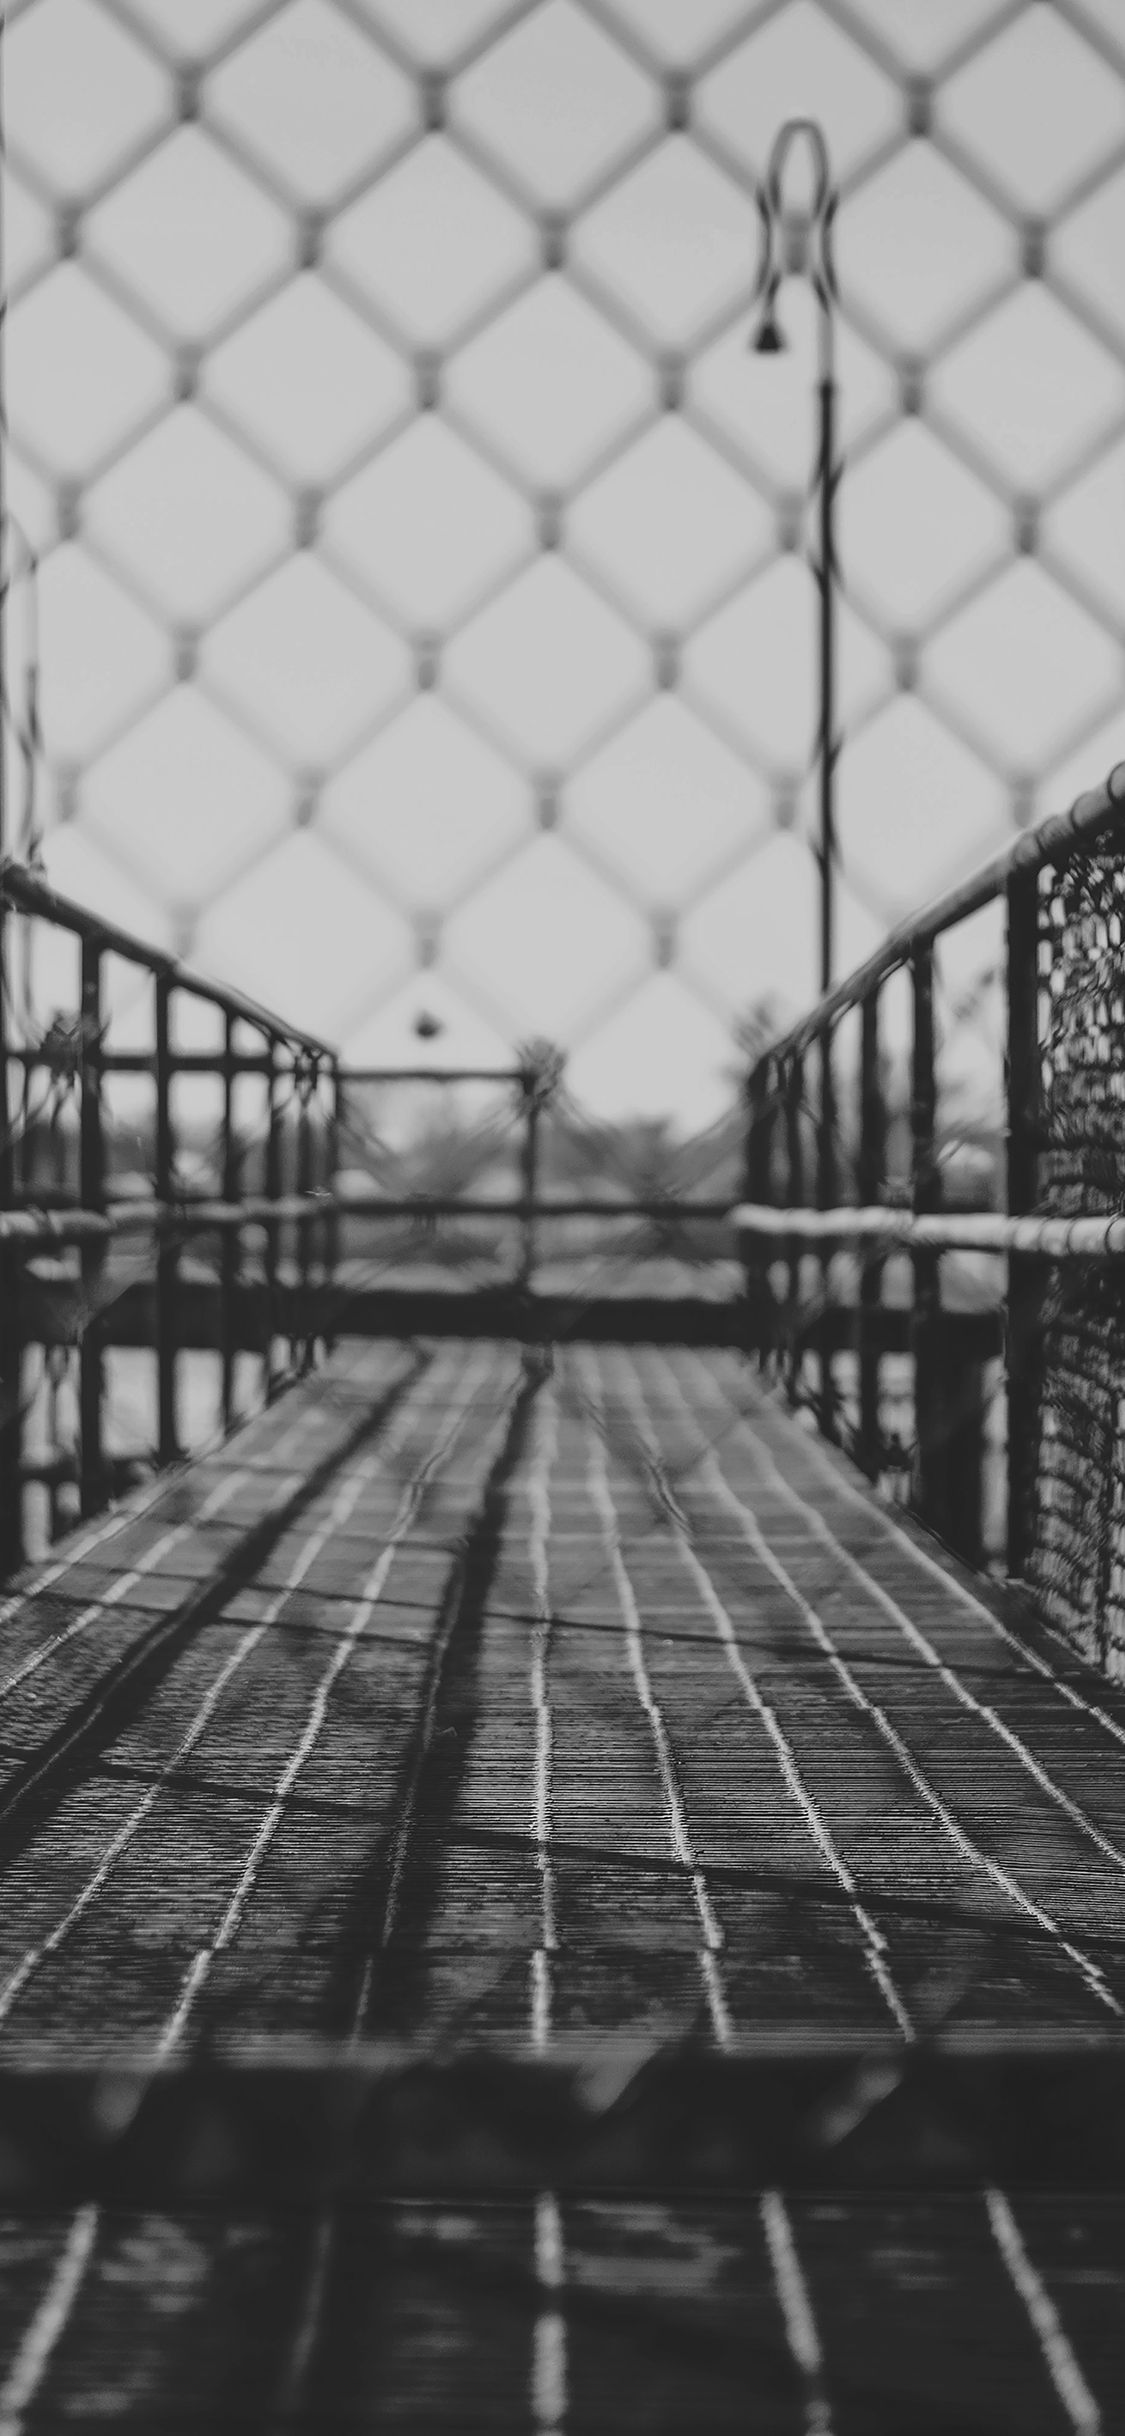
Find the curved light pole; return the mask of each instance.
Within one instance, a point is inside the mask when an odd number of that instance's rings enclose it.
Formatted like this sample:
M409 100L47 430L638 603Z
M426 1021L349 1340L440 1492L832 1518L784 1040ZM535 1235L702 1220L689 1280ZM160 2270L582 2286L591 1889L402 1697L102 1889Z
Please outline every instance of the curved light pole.
M835 771L839 748L835 727L835 584L834 504L838 473L835 463L835 277L832 246L836 198L824 132L815 119L800 117L785 121L774 141L764 183L758 187L758 205L763 227L763 258L758 292L762 300L761 316L749 344L760 355L778 354L787 345L776 314L778 291L785 276L803 272L810 280L818 305L818 381L819 421L817 475L819 510L819 551L814 571L818 597L818 695L817 753L819 774L820 984L822 994L831 987L834 961ZM785 213L783 188L787 164L793 145L804 140L813 161L813 194L807 213Z

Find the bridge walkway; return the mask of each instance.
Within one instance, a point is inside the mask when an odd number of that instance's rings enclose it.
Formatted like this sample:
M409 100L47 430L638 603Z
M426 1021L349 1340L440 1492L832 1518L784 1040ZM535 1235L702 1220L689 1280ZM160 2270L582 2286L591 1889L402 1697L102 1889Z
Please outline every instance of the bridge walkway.
M74 1536L0 1605L0 2239L0 2428L432 2428L1088 2431L1123 2424L1125 2228L1113 2078L1125 2012L1125 1699L875 1501L838 1458L781 1409L737 1354L652 1347L343 1344L325 1367L215 1451ZM923 2078L933 2055L951 2056L977 2109L972 2132ZM993 2179L988 2127L1004 2122L1011 2181ZM1051 2146L1062 2087L1074 2140Z

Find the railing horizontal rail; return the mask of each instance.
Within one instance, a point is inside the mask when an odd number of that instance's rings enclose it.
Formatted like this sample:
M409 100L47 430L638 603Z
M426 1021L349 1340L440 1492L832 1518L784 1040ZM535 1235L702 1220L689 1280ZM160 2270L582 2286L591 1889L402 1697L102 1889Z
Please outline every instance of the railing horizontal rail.
M8 862L0 865L0 897L15 910L50 921L54 925L107 951L143 965L149 972L170 977L179 976L176 958L54 890L46 880L22 863Z
M276 1035L275 1053L234 1051L229 1057L217 1050L170 1051L164 1066L168 1075L197 1074L212 1077L219 1073L267 1077L272 1073L282 1079L306 1055L303 1043L286 1058L286 1035ZM115 1050L101 1047L98 1061L102 1073L153 1077L156 1065L155 1052L146 1050ZM48 1040L37 1045L11 1046L7 1052L13 1063L31 1071L54 1070L64 1062Z
M342 1065L341 1078L344 1083L371 1085L414 1083L452 1084L463 1083L485 1083L507 1086L521 1085L525 1078L525 1068L429 1066L370 1067Z
M341 1216L376 1219L395 1218L465 1217L510 1220L541 1220L591 1218L729 1222L733 1208L729 1198L713 1200L680 1200L669 1197L615 1198L592 1196L526 1197L442 1195L419 1192L405 1196L362 1194L321 1197L315 1206L322 1211L329 1206Z
M83 1517L115 1493L117 1458L107 1443L108 1394L126 1379L110 1349L147 1345L153 1353L153 1454L159 1465L175 1460L210 1388L205 1371L181 1366L181 1355L217 1352L221 1432L233 1426L256 1379L267 1402L346 1328L477 1327L489 1314L463 1291L469 1255L485 1264L491 1319L519 1333L556 1327L560 1301L535 1294L541 1228L570 1220L635 1250L625 1230L649 1224L666 1254L685 1252L685 1227L728 1226L733 1188L714 1198L715 1167L694 1174L709 1199L680 1200L648 1158L589 1166L590 1141L574 1146L569 1118L550 1128L564 1061L547 1041L518 1043L502 1061L346 1065L336 1048L231 986L209 980L52 886L39 868L0 860L0 1423L0 1578L12 1572L45 1509L48 1541L77 1517L60 1486L74 1483ZM374 1115L388 1086L476 1086L492 1097L490 1121L441 1107L449 1147L397 1138ZM62 987L67 1002L47 1019L31 988L39 929L73 939ZM208 1045L176 1039L185 1002L210 1007L215 1037ZM48 1442L34 1475L52 1494L27 1506L25 1433ZM434 1230L449 1225L437 1248L452 1264L439 1292L432 1276ZM119 1006L117 961L146 986ZM389 1303L369 1272L395 1271ZM553 1199L543 1193L545 1161L557 1162ZM420 1276L406 1288L402 1274L418 1259Z
M0 1245L27 1250L79 1243L183 1231L202 1232L236 1230L247 1225L292 1223L322 1217L334 1206L328 1195L286 1195L276 1199L258 1197L239 1203L204 1200L157 1202L146 1199L121 1199L100 1212L84 1209L25 1209L0 1212Z
M42 877L21 863L0 863L0 900L21 913L45 919L98 949L142 966L148 973L208 1002L235 1019L245 1021L266 1034L295 1043L318 1059L332 1059L336 1053L321 1038L277 1016L243 993L197 975L174 958L56 892Z
M1059 1218L989 1214L929 1214L850 1206L824 1210L743 1204L730 1212L732 1225L739 1234L820 1244L861 1242L879 1250L975 1251L1004 1255L1019 1254L1059 1261L1069 1258L1114 1259L1125 1257L1125 1216Z
M1125 762L1117 764L1101 786L1080 796L1068 810L1021 834L966 880L892 930L877 951L827 994L782 1036L768 1045L770 1055L803 1051L839 1017L861 1004L876 988L943 933L1003 896L1012 879L1058 860L1079 845L1091 846L1125 814Z
M219 1355L215 1388L222 1437L236 1424L255 1389L267 1404L335 1340L342 1304L327 1290L335 1275L338 1215L331 1191L338 1173L343 1106L339 1056L327 1042L234 987L212 980L53 888L40 870L9 860L0 863L0 1577L7 1577L26 1553L28 1525L48 1542L120 1491L122 1460L108 1440L109 1397L126 1379L110 1350L134 1341L152 1350L150 1458L166 1466L198 1432L215 1366L184 1368L201 1337L191 1315L201 1287L214 1295L204 1348ZM61 985L66 1001L47 1020L31 986L39 931L73 940ZM209 1009L210 1046L176 1040L184 1007ZM125 1038L114 964L133 974ZM139 1298L143 1327L131 1338L122 1333L123 1304ZM206 1270L185 1257L190 1243L217 1236ZM250 1344L242 1312L245 1289L257 1293ZM138 1078L140 1092L116 1090L119 1077ZM140 1249L114 1259L113 1246L126 1240ZM185 1089L181 1077L200 1078L207 1090ZM244 1266L249 1231L259 1236ZM140 1014L149 1036L132 1032Z
M1097 788L1018 838L962 884L895 929L871 957L763 1049L747 1079L748 1124L742 1200L733 1218L752 1310L761 1316L761 1349L794 1401L809 1404L823 1434L849 1446L872 1481L889 1480L929 1526L975 1564L990 1556L1032 1589L1042 1613L1108 1667L1125 1665L1125 1308L1118 1264L1125 1252L1125 762ZM1000 1366L951 1326L965 1287L942 1264L958 1253L1001 1257L994 1295ZM886 1311L898 1305L909 1322L902 1361L884 1369ZM989 909L988 938L953 933ZM850 1294L844 1339L827 1324ZM850 1254L852 1278L832 1265Z
M319 1190L307 1195L251 1196L237 1203L189 1195L166 1202L131 1197L109 1202L104 1211L28 1207L0 1212L0 1244L29 1251L76 1243L181 1231L214 1232L258 1225L290 1224L328 1216L383 1219L462 1217L508 1220L579 1218L635 1219L640 1218L729 1222L733 1214L729 1202L610 1201L593 1198L519 1200L417 1195L392 1199L373 1195L342 1196Z

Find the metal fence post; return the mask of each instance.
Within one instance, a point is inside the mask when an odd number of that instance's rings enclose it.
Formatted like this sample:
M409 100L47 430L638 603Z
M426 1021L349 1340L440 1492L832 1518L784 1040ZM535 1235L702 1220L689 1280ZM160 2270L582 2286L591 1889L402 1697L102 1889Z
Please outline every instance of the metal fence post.
M229 1433L234 1421L234 1381L236 1346L235 1305L240 1265L240 1236L238 1230L223 1228L220 1238L219 1254L220 1298L221 1421L224 1434ZM228 1204L237 1201L240 1187L239 1159L234 1120L236 1021L228 1009L224 1014L222 1063L221 1176L221 1199Z
M22 1441L23 1369L21 1310L21 1269L16 1254L5 1251L0 1257L0 1579L17 1570L23 1559ZM9 1011L12 1001L9 958L12 929L11 913L0 903L0 1209L11 1209L14 1198L14 1150L11 1114Z
M871 1480L877 1478L881 1467L882 1432L880 1351L877 1334L882 1297L883 1263L881 1257L860 1247L856 1293L859 1429L857 1450L861 1466ZM861 1001L859 1145L857 1167L857 1198L860 1206L874 1206L881 1200L885 1179L886 1151L886 1114L880 1066L879 993L875 987Z
M263 1391L266 1402L272 1402L278 1384L274 1361L274 1352L278 1329L278 1274L280 1235L278 1220L271 1218L266 1222L264 1233L265 1337L263 1359ZM278 1035L272 1029L267 1036L266 1127L263 1190L268 1201L277 1202L281 1187L281 1121L278 1103Z
M300 1337L291 1339L291 1364L296 1369L299 1340L301 1372L306 1374L312 1365L312 1337L310 1331L309 1295L311 1272L313 1221L301 1215L296 1222L297 1292L297 1323ZM302 1197L310 1195L313 1181L312 1165L311 1100L316 1072L302 1052L297 1081L297 1115L295 1161L295 1193Z
M158 1425L158 1463L163 1467L175 1461L179 1454L178 1407L178 1246L173 1235L162 1231L156 1249L155 1319ZM167 973L157 973L155 980L155 1080L156 1090L154 1188L157 1200L167 1208L172 1202L176 1181L172 1101L171 1016L172 983Z
M747 1079L745 1089L747 1116L743 1170L745 1195L748 1202L762 1205L769 1199L769 1175L770 1127L772 1116L771 1093L771 1059L765 1055L757 1061Z
M819 1099L816 1140L817 1207L828 1211L836 1205L838 1186L836 1143L837 1124L833 1033L831 1024L826 1022L819 1036ZM832 1253L830 1249L820 1260L820 1280L819 1427L830 1441L836 1438L835 1370L831 1347L832 1307Z
M1033 1212L1038 1199L1042 1085L1039 1036L1039 876L1034 868L1010 874L1006 889L1007 931L1005 1097L1006 1131L1006 1197L1009 1214ZM1021 1256L1009 1259L1006 1322L1007 1475L1007 1571L1013 1578L1023 1574L1034 1535L1039 1443L1039 1326L1045 1263Z
M537 1259L537 1231L534 1207L538 1195L540 1098L539 1078L533 1067L529 1066L521 1070L520 1085L522 1095L523 1125L521 1148L521 1197L525 1206L521 1226L521 1244L517 1283L522 1292L530 1292L533 1288Z
M336 1341L334 1322L337 1308L337 1283L340 1260L341 1223L339 1209L335 1206L340 1166L340 1149L346 1123L346 1087L339 1056L333 1056L330 1069L328 1109L325 1124L324 1186L332 1198L332 1203L326 1215L324 1233L324 1344L326 1353L331 1351Z
M104 1501L105 1477L103 1441L104 1363L99 1311L106 1260L105 1241L83 1244L80 1255L82 1290L82 1328L79 1349L79 1470L80 1508L83 1518L97 1511ZM105 1198L105 1151L102 1085L102 948L96 941L84 935L81 950L79 1195L83 1209L101 1212Z
M799 1209L805 1206L801 1120L803 1081L803 1064L800 1052L793 1052L788 1060L784 1080L786 1188L785 1200L790 1208ZM791 1237L789 1246L787 1307L785 1325L786 1386L790 1404L797 1403L802 1368L800 1303L802 1254L799 1239Z
M772 1132L775 1112L773 1096L773 1061L768 1055L758 1059L746 1080L747 1126L745 1141L743 1182L746 1201L754 1205L765 1205L770 1201ZM761 1367L772 1349L773 1333L770 1282L771 1250L769 1243L754 1235L746 1239L742 1254L747 1350L755 1350Z
M911 1254L914 1281L912 1325L916 1454L915 1499L922 1518L941 1535L949 1537L946 1418L941 1390L941 1312L939 1254L923 1249ZM911 1166L912 1208L917 1215L938 1211L941 1200L941 1186L936 1154L936 1096L933 944L927 939L914 947L910 961L913 1006L911 1116Z

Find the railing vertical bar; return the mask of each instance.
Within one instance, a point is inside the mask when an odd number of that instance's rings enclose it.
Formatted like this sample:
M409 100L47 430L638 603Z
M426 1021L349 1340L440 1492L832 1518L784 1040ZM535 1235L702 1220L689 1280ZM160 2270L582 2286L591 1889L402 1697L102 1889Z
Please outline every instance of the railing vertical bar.
M22 1043L25 1051L14 1095L9 1081L6 1102L11 1133L10 1156L12 1192L32 1201L41 1178L49 1184L51 1179L47 1171L50 1155L49 1139L41 1139L41 1123L34 1118L35 1079L39 1070L38 1062L27 1043ZM12 1114L13 1095L18 1105L18 1114ZM45 1065L44 1069L49 1085L50 1067Z
M240 1265L240 1233L226 1228L219 1239L220 1301L221 1423L225 1434L232 1428L234 1416L235 1337L235 1307ZM235 1020L228 1009L223 1018L221 1149L222 1198L229 1203L237 1200L239 1191L239 1162L235 1126Z
M802 1119L803 1064L800 1052L791 1055L787 1062L784 1087L785 1125L784 1133L787 1180L786 1200L792 1209L804 1206ZM789 1249L787 1306L785 1324L785 1358L787 1395L791 1404L796 1404L800 1388L802 1364L802 1321L800 1307L802 1258L800 1243L791 1236Z
M291 1360L294 1367L307 1374L313 1359L310 1312L310 1297L313 1221L302 1216L296 1223L298 1338L291 1341ZM299 1077L295 1157L295 1192L303 1197L311 1192L313 1180L311 1103L313 1086L313 1073L303 1064Z
M347 1119L346 1088L341 1061L338 1055L332 1058L329 1077L329 1099L325 1127L325 1187L334 1202L338 1187L341 1144ZM331 1352L336 1340L334 1323L337 1306L337 1289L340 1258L341 1223L338 1210L332 1206L326 1215L324 1233L325 1330L324 1337L325 1353Z
M1039 1038L1039 875L1035 869L1011 873L1006 886L1007 938L1007 1019L1005 1067L1006 1197L1009 1214L1022 1215L1033 1211L1038 1200L1042 1083ZM1007 1571L1013 1577L1023 1576L1032 1543L1039 1445L1039 1350L1037 1336L1045 1264L1031 1258L1009 1260L1006 1344L1007 1456Z
M521 1074L520 1083L523 1117L520 1166L521 1178L521 1196L526 1206L520 1232L520 1254L517 1281L523 1291L532 1292L537 1262L537 1227L533 1207L538 1191L540 1136L540 1098L537 1075L531 1068Z
M769 1134L772 1117L771 1083L772 1079L772 1060L766 1056L759 1059L749 1074L746 1084L747 1123L743 1167L744 1192L747 1202L764 1205L770 1198Z
M77 1086L76 1073L67 1076L65 1094L61 1089L53 1094L51 1111L48 1168L54 1189L65 1199L74 1200L78 1192L77 1174L72 1172L74 1142L68 1138L67 1116L72 1115L77 1104L72 1095ZM63 1430L62 1417L65 1395L71 1384L74 1358L68 1345L61 1359L51 1365L48 1442L53 1451L61 1448ZM52 1545L73 1524L74 1516L62 1494L62 1482L56 1478L51 1488L51 1533Z
M948 1535L945 1424L940 1387L940 1335L941 1317L939 1255L931 1251L916 1251L911 1255L913 1271L913 1307L912 1330L916 1455L915 1498L922 1517L932 1528ZM913 1210L921 1215L940 1208L941 1191L936 1152L936 1052L934 1002L934 950L929 941L916 944L910 959L913 1011L911 1075L911 1186Z
M835 1048L832 1024L826 1024L819 1037L819 1100L816 1137L817 1205L821 1210L834 1208L837 1196ZM820 1262L821 1342L819 1364L819 1425L824 1436L833 1441L837 1434L836 1387L830 1337L833 1278L832 1254L828 1253Z
M747 1126L743 1162L744 1197L752 1204L764 1205L771 1200L771 1146L775 1114L773 1060L768 1055L758 1059L746 1081ZM770 1291L770 1249L749 1238L744 1243L742 1257L747 1349L755 1351L762 1366L772 1350L772 1297Z
M264 1229L265 1336L263 1354L263 1392L267 1403L272 1402L279 1386L274 1358L278 1332L278 1275L280 1244L279 1223L270 1219ZM272 1029L267 1038L266 1119L264 1189L267 1198L275 1202L280 1196L282 1175L281 1154L281 1119L278 1101L278 1035Z
M21 1310L21 1268L14 1254L0 1258L0 1578L16 1570L23 1559L24 1537L20 1469L22 1453L23 1364ZM0 903L0 1207L7 1209L13 1205L15 1180L15 1149L12 1124L10 1056L11 1047L9 1011L13 1003L10 962L13 916Z
M28 1197L33 1195L38 1172L44 1163L39 1156L39 1127L33 1117L36 1076L39 1070L38 1063L31 1051L29 1041L23 1044L26 1051L15 1096L19 1103L18 1117L12 1118L12 1093L9 1085L7 1102L12 1133L11 1151L12 1185ZM9 917L13 925L14 935L15 917ZM49 1076L50 1067L43 1069Z
M327 1277L326 1241L328 1214L326 1210L309 1225L311 1294L306 1334L306 1355L312 1359L323 1340L324 1291ZM323 1195L326 1187L328 1168L327 1116L325 1100L325 1070L317 1065L310 1105L310 1192Z
M104 1361L99 1314L106 1255L104 1243L83 1244L80 1255L83 1312L79 1356L79 1468L80 1508L83 1518L97 1511L104 1500ZM95 1212L105 1206L105 1152L101 1060L102 1032L102 947L93 937L84 936L81 943L79 1177L80 1205Z
M883 1261L877 1254L860 1249L856 1301L858 1342L859 1462L869 1478L876 1479L880 1471L882 1441L881 1374L877 1317L882 1301ZM857 1199L862 1206L875 1206L883 1194L886 1164L886 1113L880 1064L880 994L876 987L865 996L861 1004L859 1153L857 1171Z
M179 1453L178 1404L178 1300L179 1250L174 1238L162 1233L156 1249L155 1316L158 1427L158 1463L163 1467L175 1461ZM172 982L165 972L155 975L154 1065L156 1094L154 1187L157 1199L167 1206L173 1199L176 1177L172 1098L171 1019Z

